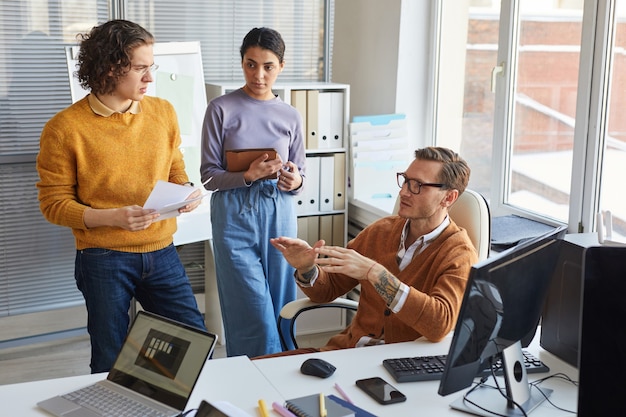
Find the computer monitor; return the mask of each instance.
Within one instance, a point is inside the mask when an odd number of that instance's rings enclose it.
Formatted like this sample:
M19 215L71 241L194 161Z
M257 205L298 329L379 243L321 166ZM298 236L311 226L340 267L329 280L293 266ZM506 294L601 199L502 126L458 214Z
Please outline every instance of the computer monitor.
M479 371L501 359L504 373L504 389L495 389L491 386L479 385L451 404L452 408L478 415L491 416L495 415L512 416L524 415L536 407L551 391L544 388L544 394L530 388L523 363L522 347L527 347L534 337L559 253L559 248L566 231L566 227L558 227L553 230L478 263L472 267L439 388L439 394L445 396L470 387ZM518 408L524 408L523 414Z

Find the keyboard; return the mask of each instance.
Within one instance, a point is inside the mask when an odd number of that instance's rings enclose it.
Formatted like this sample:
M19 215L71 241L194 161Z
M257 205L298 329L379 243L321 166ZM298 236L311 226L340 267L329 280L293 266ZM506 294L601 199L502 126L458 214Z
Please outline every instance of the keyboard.
M437 355L435 356L427 356L386 359L382 361L384 366L397 382L410 382L421 381L440 380L445 366L447 355ZM526 350L522 349L526 371L528 374L549 372L549 367L542 362L537 358ZM501 360L498 360L495 364L496 370L496 375L502 375ZM488 368L481 371L477 376L479 377L491 375L491 370Z
M162 417L167 417L173 415L170 413L166 414L158 412L152 408L103 387L98 384L94 384L65 395L63 397L68 400L97 412L100 416L123 417L135 417L139 416Z

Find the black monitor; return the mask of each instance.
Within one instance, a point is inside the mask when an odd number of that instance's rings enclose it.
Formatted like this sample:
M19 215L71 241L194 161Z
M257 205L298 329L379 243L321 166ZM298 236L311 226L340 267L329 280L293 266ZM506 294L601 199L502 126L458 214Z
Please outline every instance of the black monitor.
M439 388L439 394L444 396L470 387L479 371L501 359L505 381L503 390L493 389L493 385L479 385L451 404L452 408L478 415L519 416L529 412L546 398L537 390L530 390L523 361L522 347L527 347L534 337L559 253L560 245L566 231L566 227L559 227L478 263L472 267Z

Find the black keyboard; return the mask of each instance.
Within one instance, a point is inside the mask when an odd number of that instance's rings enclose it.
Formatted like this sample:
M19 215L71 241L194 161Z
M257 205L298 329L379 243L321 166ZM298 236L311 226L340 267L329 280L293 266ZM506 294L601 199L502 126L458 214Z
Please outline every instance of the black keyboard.
M383 365L394 378L398 382L408 382L437 380L441 379L445 365L447 355L438 355L436 356L429 356L398 358L387 359L383 360ZM542 362L532 354L523 349L524 362L527 374L549 372L549 367ZM502 375L501 361L499 359L494 365L496 368L496 375ZM491 370L488 368L481 371L477 376L479 377L491 375Z

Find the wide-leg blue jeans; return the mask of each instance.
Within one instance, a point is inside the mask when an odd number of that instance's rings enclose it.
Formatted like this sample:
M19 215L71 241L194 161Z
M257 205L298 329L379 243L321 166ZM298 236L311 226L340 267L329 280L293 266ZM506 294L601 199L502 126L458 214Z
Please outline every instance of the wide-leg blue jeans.
M75 261L75 277L78 289L83 293L88 313L88 330L91 342L91 373L109 371L122 345L129 327L129 310L131 299L135 298L145 310L206 330L202 315L199 310L187 275L173 244L163 249L147 253L129 253L97 248L78 250Z
M213 242L219 298L225 331L227 356L247 355L251 357L279 352L283 350L277 328L277 319L281 308L296 297L296 286L293 274L294 270L285 260L282 254L270 244L270 238L281 236L295 237L297 233L297 220L293 195L279 191L274 180L257 181L251 186L212 193L211 212Z

